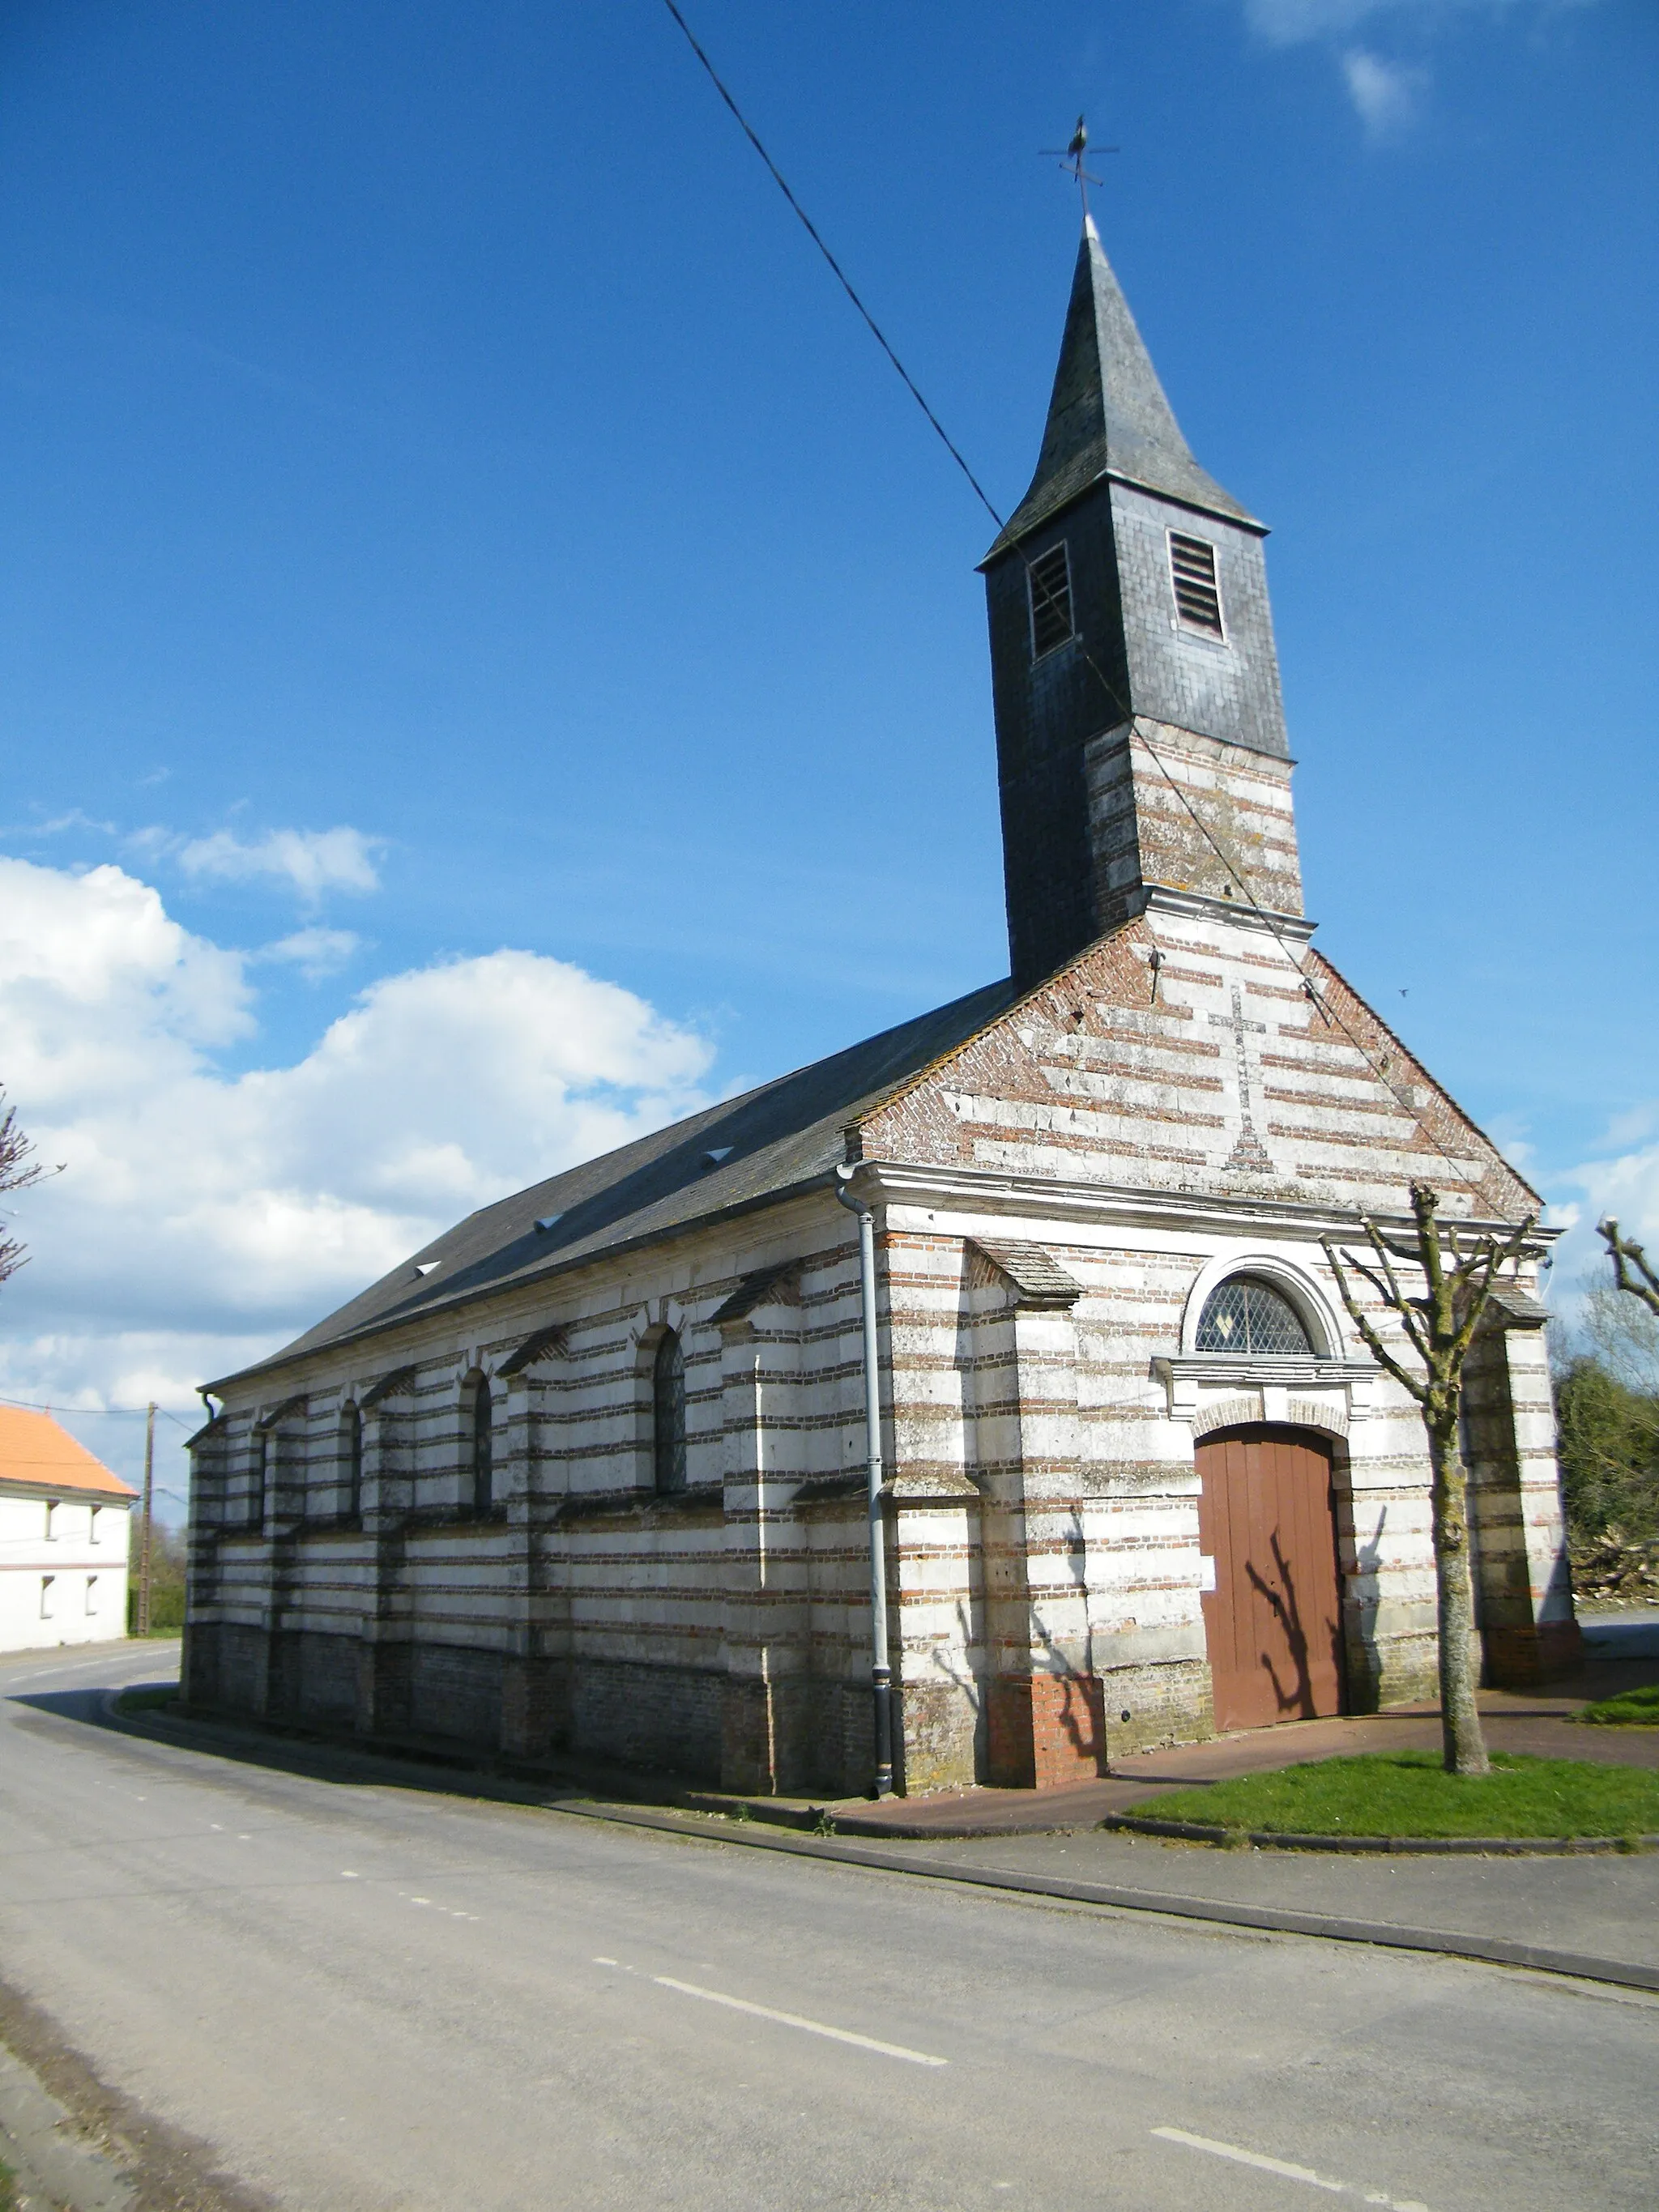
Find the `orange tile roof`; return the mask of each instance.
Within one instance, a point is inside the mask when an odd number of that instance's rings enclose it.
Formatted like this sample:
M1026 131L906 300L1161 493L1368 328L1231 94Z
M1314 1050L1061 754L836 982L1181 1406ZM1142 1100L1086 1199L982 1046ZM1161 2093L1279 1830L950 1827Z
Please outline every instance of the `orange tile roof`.
M98 1492L114 1498L131 1498L138 1493L100 1462L48 1414L0 1406L0 1486L17 1485L83 1492Z

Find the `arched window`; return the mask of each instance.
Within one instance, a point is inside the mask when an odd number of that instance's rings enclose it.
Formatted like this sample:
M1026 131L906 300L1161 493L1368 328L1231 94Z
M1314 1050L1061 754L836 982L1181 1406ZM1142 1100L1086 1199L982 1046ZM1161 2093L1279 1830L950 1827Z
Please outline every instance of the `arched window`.
M1199 1352L1230 1352L1255 1356L1279 1354L1310 1354L1314 1349L1301 1316L1282 1292L1261 1278L1242 1274L1225 1280L1211 1293L1203 1308L1197 1332L1196 1348Z
M473 1393L473 1427L471 1455L473 1512L481 1516L489 1512L493 1503L493 1401L489 1378L480 1374Z
M654 1484L659 1494L670 1494L684 1490L686 1483L685 1388L683 1348L678 1334L672 1330L663 1335L657 1345L653 1369L653 1436Z
M361 1411L355 1401L349 1401L342 1413L340 1459L342 1462L345 1513L354 1520L361 1516L362 1506L363 1449L363 1424Z

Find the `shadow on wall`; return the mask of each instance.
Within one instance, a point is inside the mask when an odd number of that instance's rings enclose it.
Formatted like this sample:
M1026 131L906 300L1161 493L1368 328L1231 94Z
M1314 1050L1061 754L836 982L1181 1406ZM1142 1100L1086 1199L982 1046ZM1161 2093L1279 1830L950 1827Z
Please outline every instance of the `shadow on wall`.
M1289 1684L1281 1681L1274 1654L1265 1650L1258 1656L1272 1682L1280 1718L1316 1717L1307 1631L1304 1625L1294 1573L1284 1555L1277 1529L1269 1539L1282 1590L1274 1588L1251 1562L1246 1561L1246 1571L1253 1588L1281 1624L1294 1675ZM1340 1668L1340 1651L1333 1653Z

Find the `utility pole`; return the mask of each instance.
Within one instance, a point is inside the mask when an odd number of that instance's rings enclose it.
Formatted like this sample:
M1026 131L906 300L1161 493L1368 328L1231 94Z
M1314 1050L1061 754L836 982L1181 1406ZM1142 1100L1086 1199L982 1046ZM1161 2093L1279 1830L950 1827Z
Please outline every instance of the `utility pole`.
M147 1411L143 1480L142 1500L136 1632L139 1638L149 1637L150 1623L153 1477L155 1425L157 1407L155 1401L149 1401Z

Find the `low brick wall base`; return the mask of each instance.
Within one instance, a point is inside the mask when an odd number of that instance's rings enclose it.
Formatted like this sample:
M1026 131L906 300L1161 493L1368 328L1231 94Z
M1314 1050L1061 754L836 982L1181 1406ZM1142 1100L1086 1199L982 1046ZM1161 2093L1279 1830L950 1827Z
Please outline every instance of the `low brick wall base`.
M1004 1788L1054 1788L1095 1778L1106 1770L1106 1741L1103 1682L1091 1676L1040 1674L1002 1679L988 1685L986 1698L988 1731L988 1782Z
M1553 1675L1570 1672L1583 1661L1583 1640L1578 1624L1575 1620L1528 1626L1487 1627L1481 1635L1485 1656L1484 1680L1490 1687L1527 1688Z
M1175 1744L1205 1741L1214 1734L1212 1684L1208 1663L1199 1660L1184 1660L1139 1667L1105 1669L1098 1678L1102 1689L1107 1750L1111 1758Z
M643 1766L659 1768L716 1784L721 1774L723 1694L726 1678L722 1671L605 1661L578 1661L570 1667L569 1749Z

